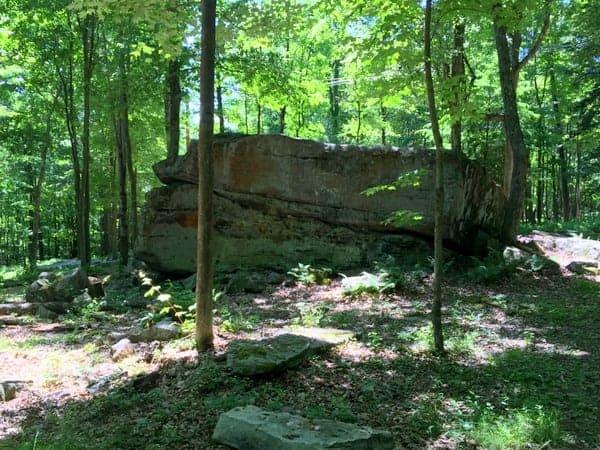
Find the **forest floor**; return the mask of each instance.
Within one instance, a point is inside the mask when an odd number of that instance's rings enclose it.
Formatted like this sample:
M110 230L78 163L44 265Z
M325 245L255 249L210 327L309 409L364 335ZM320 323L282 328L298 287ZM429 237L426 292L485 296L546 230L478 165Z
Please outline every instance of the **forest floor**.
M287 411L313 418L330 418L391 430L397 449L526 449L600 449L600 382L600 290L596 279L573 275L557 269L496 271L483 277L480 266L473 269L454 268L444 282L444 309L447 356L432 355L429 316L431 276L419 269L406 271L402 286L393 293L343 295L339 277L327 285L288 283L270 286L258 294L225 295L216 302L216 352L221 354L232 339L269 336L285 325L333 327L355 331L357 338L278 376L246 380L229 374L223 362L208 354L197 357L190 335L157 347L139 347L134 355L116 363L111 359L109 333L129 328L144 310L105 314L96 312L55 322L30 319L21 324L0 326L0 381L15 380L23 382L14 400L0 404L0 449L225 449L209 439L219 415L233 407L252 404L276 411ZM0 302L20 302L24 287L1 290Z

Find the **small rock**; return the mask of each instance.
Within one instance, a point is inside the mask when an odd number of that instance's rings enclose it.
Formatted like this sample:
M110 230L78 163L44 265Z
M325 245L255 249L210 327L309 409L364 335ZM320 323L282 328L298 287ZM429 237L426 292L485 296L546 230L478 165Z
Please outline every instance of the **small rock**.
M91 297L86 290L82 293L73 298L73 302L74 306L81 306L89 304L92 301L92 297Z
M45 307L44 304L39 304L38 307L37 311L37 315L39 318L53 320L57 318L58 314Z
M119 368L118 370L95 381L90 382L87 387L87 391L91 394L95 394L101 391L106 390L110 388L112 383L118 380L127 376L127 372Z
M119 341L111 347L113 361L119 361L124 359L129 356L133 355L135 353L135 349L133 345L130 340L125 338Z
M273 413L254 406L247 406L235 408L220 415L212 437L215 441L237 449L254 450L274 449L281 450L316 450L323 449L370 450L392 450L394 446L392 434L388 431L331 420L319 419L309 419L287 413Z
M7 402L15 398L16 396L17 389L17 385L13 383L7 382L3 382L5 383L0 383L0 401Z
M566 265L566 269L574 273L579 274L590 274L597 275L599 271L598 262L593 260L582 260L580 261L572 261Z
M530 255L520 249L516 247L509 246L504 249L503 254L503 258L507 264L517 264L524 261L528 259Z
M151 326L151 327L134 332L129 335L129 340L134 343L141 342L164 341L175 339L179 337L181 326L177 323L169 319L163 319L163 320Z
M236 272L230 279L226 287L226 292L232 294L245 292L248 293L261 293L267 288L267 282L264 276L259 273Z

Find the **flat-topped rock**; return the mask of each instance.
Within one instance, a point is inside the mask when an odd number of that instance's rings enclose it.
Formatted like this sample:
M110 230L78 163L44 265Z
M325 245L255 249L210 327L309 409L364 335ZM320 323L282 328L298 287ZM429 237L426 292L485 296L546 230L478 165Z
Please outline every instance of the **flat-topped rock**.
M287 413L273 413L254 406L247 406L233 409L220 415L212 437L216 441L236 449L253 450L318 450L333 449L356 450L384 450L393 449L393 440L390 432L331 420L319 419L309 419Z
M402 252L403 240L393 238L404 231L431 238L434 230L433 206L434 200L433 183L435 155L431 150L375 146L335 145L277 135L261 135L215 140L215 175L214 196L217 264L228 269L234 267L288 269L298 263L327 264L341 268L358 267L382 250L386 253ZM195 271L195 247L197 220L197 144L192 142L187 154L173 162L163 161L154 166L155 174L167 185L153 190L147 195L142 231L136 247L136 255L157 271L189 274ZM481 165L448 152L444 154L445 205L443 215L445 239L468 251L485 248L489 237L497 236L503 214L504 196ZM411 182L398 184L395 190L386 190L369 198L363 191L378 185L393 183L408 173ZM385 222L397 211L404 220Z
M295 367L314 354L330 349L333 344L320 340L294 334L281 334L274 337L257 340L239 340L231 342L227 350L227 366L234 374L244 376L258 376L278 372Z

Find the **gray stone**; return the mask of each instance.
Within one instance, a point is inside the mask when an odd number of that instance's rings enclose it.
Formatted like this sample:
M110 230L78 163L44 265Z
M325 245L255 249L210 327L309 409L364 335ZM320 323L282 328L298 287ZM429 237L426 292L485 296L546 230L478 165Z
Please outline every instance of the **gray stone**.
M386 288L386 280L382 276L365 272L363 272L358 276L346 277L342 279L341 285L342 289L342 294L346 295L363 292L377 293Z
M0 401L7 402L15 398L17 391L17 385L13 383L8 382L0 383Z
M46 319L53 320L57 318L59 314L58 314L51 310L45 307L44 304L39 304L37 310L37 316L42 319Z
M579 274L588 274L597 275L600 270L598 266L598 262L594 260L589 260L585 261L572 261L566 265L566 269L574 273Z
M256 376L279 372L299 365L310 356L333 347L331 343L294 334L282 334L274 337L258 340L239 340L231 342L227 350L227 366L234 374L244 376Z
M432 237L434 226L432 203L434 199L433 186L434 151L425 150L326 144L276 135L266 135L216 141L215 146L215 197L216 253L218 263L223 270L250 268L288 270L300 262L314 266L327 265L342 268L357 267L373 256L370 250L383 238L405 230ZM198 220L196 207L197 153L195 142L174 164L165 161L155 165L155 173L167 186L152 190L147 196L141 235L136 245L136 254L152 268L164 272L185 274L195 272L196 225ZM473 252L485 247L489 236L496 236L500 227L504 202L502 193L482 167L472 161L447 153L445 157L445 239ZM394 182L400 175L420 171L420 180L369 198L362 193L370 187ZM392 224L384 222L396 211L404 211L412 220Z
M37 304L33 303L25 302L18 302L14 303L10 303L0 304L0 315L9 315L13 314L18 315L35 314L37 311Z
M133 345L129 339L122 339L111 347L111 354L112 352L111 358L115 361L120 361L135 353L135 349Z
M55 293L55 297L56 301L69 302L86 289L88 281L83 272L79 268L74 270L69 274L63 277L58 278L56 282L53 285Z
M134 343L141 342L166 341L178 338L182 327L177 323L169 319L164 319L148 328L135 331L129 334L129 340Z
M267 288L267 282L264 275L257 273L237 272L232 275L226 287L226 292L232 294L245 292L250 293L261 293Z
M103 391L109 390L112 385L122 379L127 377L127 372L119 368L116 371L103 377L99 379L94 381L90 381L87 387L88 392L93 395Z
M281 334L292 334L302 336L333 345L339 345L355 339L356 335L352 331L326 327L327 328L315 327L286 327L281 329Z
M92 300L92 298L89 293L86 291L82 293L73 298L73 305L76 306L81 306L89 304Z
M516 247L509 246L504 249L503 254L504 259L507 264L517 264L521 262L526 261L531 255Z
M47 278L39 278L39 279L31 283L26 290L25 297L28 302L35 303L43 303L53 301L55 301L56 297L55 291L53 286L51 280Z
M212 437L217 442L237 449L250 450L318 450L333 449L356 450L390 450L394 448L393 438L390 432L369 427L322 419L309 419L287 413L273 413L254 406L247 406L233 409L220 415Z

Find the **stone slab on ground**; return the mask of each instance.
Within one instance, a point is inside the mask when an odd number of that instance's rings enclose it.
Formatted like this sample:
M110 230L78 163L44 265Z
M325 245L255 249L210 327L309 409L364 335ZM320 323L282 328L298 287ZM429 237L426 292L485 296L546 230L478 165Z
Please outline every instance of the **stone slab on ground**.
M306 337L331 344L332 345L339 345L347 342L355 338L356 334L352 331L334 328L308 327L285 327L280 329L279 334L292 334Z
M0 401L5 402L9 401L15 398L17 390L17 385L13 383L9 382L2 382L4 383L0 383Z
M227 352L227 366L234 374L244 376L258 376L282 371L286 369L295 367L314 354L328 350L333 344L320 340L294 334L281 334L273 337L259 340L238 340L230 343Z
M216 441L237 449L252 450L310 450L333 449L358 450L384 450L393 449L393 440L390 432L331 420L317 419L309 419L287 413L273 413L254 406L248 406L235 408L221 415L218 421L212 437Z

